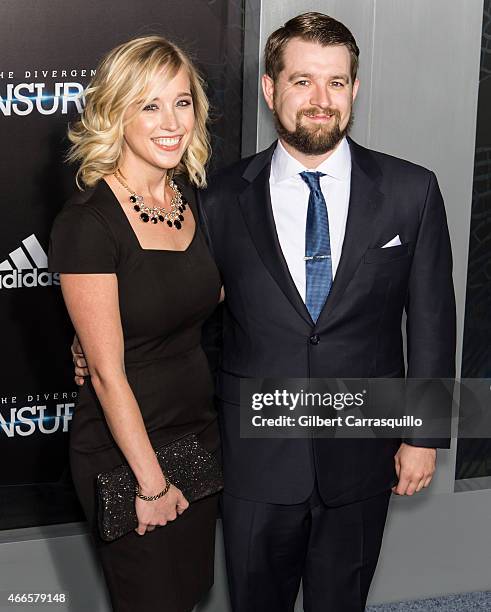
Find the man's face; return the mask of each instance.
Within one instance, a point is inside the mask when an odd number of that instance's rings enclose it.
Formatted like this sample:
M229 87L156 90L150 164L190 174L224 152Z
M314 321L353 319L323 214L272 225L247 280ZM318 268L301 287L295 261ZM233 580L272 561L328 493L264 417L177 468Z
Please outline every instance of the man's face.
M277 131L283 142L304 155L313 156L325 155L334 149L348 130L352 113L352 105L358 90L358 79L353 83L351 79L351 58L346 46L323 46L314 42L307 42L296 38L289 41L284 50L283 59L284 67L274 82L267 74L263 78L263 91L267 104L274 114Z

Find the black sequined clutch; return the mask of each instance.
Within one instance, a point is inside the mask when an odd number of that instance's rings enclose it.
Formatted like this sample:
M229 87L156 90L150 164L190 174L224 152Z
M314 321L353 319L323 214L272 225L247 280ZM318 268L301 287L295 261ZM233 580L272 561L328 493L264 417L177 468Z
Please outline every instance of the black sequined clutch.
M195 434L191 434L159 448L155 452L162 470L173 485L180 489L190 503L220 491L223 487L221 468L216 458L200 445ZM98 517L99 531L103 540L112 541L134 530L138 525L135 509L135 494L136 480L132 471L128 465L123 464L109 471L101 473L97 476Z

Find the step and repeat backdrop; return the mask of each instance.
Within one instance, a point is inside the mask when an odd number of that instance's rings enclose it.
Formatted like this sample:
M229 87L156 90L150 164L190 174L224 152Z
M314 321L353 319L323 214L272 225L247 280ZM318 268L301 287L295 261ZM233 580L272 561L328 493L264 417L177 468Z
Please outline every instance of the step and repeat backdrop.
M0 7L0 142L2 150L0 169L1 200L0 245L0 447L3 468L0 474L0 530L83 519L69 476L67 449L71 417L77 396L69 349L73 333L61 298L58 275L47 272L47 248L52 219L74 191L74 169L62 162L68 146L66 135L67 123L75 119L83 107L83 93L102 54L125 40L147 34L163 34L179 44L193 55L207 82L212 108L213 163L216 168L240 159L242 112L243 12L242 0L167 0L161 4L147 0L104 0L53 0L49 2L2 0ZM484 9L480 86L462 377L491 378L491 135L491 0L485 0ZM456 479L491 477L491 445L489 440L460 440L458 445Z
M53 0L49 2L2 0L0 7L0 139L1 149L0 178L2 206L0 225L0 435L2 466L0 474L0 529L4 529L77 520L82 516L71 485L67 457L67 435L77 394L73 381L70 351L72 332L62 301L58 276L47 271L47 247L52 220L75 189L74 170L62 162L68 145L66 134L67 123L77 117L83 106L83 92L103 54L121 42L145 34L159 34L170 38L192 54L207 82L212 107L213 167L229 164L240 158L242 93L242 1L221 0L167 0L163 2L128 0L123 3L113 0Z

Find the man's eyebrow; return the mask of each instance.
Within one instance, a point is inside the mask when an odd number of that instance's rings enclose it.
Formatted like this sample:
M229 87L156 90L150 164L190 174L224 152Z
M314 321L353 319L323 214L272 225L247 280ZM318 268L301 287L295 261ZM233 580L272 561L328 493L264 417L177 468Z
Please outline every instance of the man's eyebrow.
M288 80L291 81L297 80L299 78L304 78L311 79L315 76L311 73L301 71L297 71L290 75ZM333 80L335 79L339 80L343 80L347 82L351 81L349 75L345 74L340 74L336 75L329 76L329 80Z
M310 73L309 73L301 71L296 71L298 72L295 72L290 75L288 80L291 81L295 80L301 77L302 77L310 79L314 76Z

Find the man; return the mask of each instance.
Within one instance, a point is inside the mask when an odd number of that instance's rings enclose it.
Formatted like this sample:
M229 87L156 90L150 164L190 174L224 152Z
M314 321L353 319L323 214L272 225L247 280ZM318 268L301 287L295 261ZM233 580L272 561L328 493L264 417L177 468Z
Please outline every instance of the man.
M411 495L429 485L435 468L437 440L341 439L241 439L239 412L241 378L358 378L404 376L401 322L404 308L407 314L407 376L419 378L453 377L455 349L455 307L451 271L450 244L442 199L433 173L419 166L365 149L347 138L357 91L358 46L348 28L332 18L319 13L307 13L291 19L268 38L265 53L266 72L262 81L264 97L274 117L279 139L270 148L215 175L202 198L203 218L224 284L223 341L217 389L222 436L225 485L222 512L231 600L234 612L291 612L302 580L305 611L359 612L364 609L379 553L391 489L399 495Z
M357 78L358 49L352 34L338 21L318 13L308 13L292 19L268 38L265 51L266 74L262 80L264 97L273 114L279 139L271 148L224 170L212 180L202 200L204 217L225 289L222 359L218 385L225 479L222 514L232 603L235 612L292 611L302 577L305 611L363 611L379 551L391 488L398 477L395 493L412 495L430 483L437 455L432 440L241 439L239 433L239 384L241 378L394 377L405 375L400 322L407 308L408 372L409 377L452 377L454 372L455 313L449 239L441 196L433 173L407 162L366 150L346 138L359 85Z

